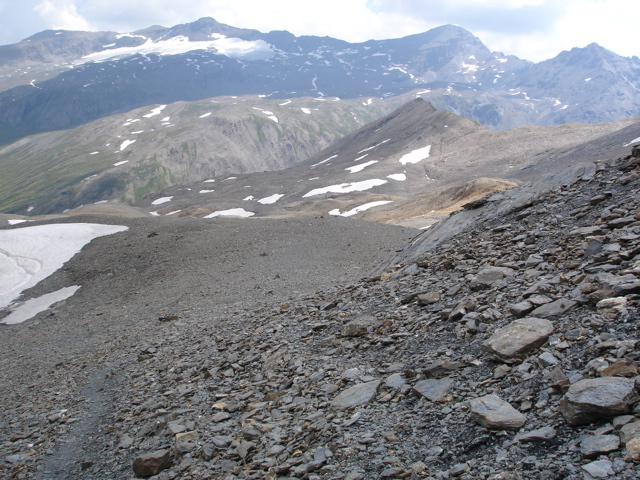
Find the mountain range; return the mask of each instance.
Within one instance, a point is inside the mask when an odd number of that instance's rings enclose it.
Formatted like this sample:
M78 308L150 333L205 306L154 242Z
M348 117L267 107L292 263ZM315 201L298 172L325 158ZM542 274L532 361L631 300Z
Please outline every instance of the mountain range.
M404 38L351 43L329 37L295 36L285 31L262 32L224 25L208 17L198 21L169 28L154 26L133 33L44 31L13 45L0 46L0 142L5 144L34 133L74 127L102 117L150 105L234 95L263 95L274 100L298 97L387 98L414 91L437 107L480 122L493 130L526 125L553 125L571 122L606 122L640 115L640 59L622 57L595 44L566 51L551 60L535 63L489 50L477 37L459 26L447 25Z

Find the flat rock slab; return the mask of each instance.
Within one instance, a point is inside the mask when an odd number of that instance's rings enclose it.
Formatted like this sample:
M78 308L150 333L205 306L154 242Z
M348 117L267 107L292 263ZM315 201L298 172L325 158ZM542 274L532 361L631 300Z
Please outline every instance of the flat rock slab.
M577 302L563 298L541 306L532 311L531 314L533 317L546 318L550 318L559 317L569 310L575 306Z
M613 377L598 378L581 380L571 385L569 389L560 402L560 410L569 424L575 426L589 423L601 418L609 418L629 412L634 404L640 399L633 379Z
M470 400L470 411L472 419L481 425L491 429L506 430L517 430L523 426L526 420L526 416L515 409L507 402L495 395L488 395Z
M548 320L534 317L528 317L516 320L505 327L499 329L487 340L482 345L483 350L495 357L507 363L513 363L525 357L528 353L544 344L547 340L554 330L552 322Z
M556 438L557 434L556 430L552 427L548 426L529 432L519 434L515 437L515 441L523 443L528 442L536 443L543 442L547 442L552 440Z
M584 476L588 480L592 479L607 478L611 478L615 473L613 469L613 465L611 461L607 460L599 460L582 466L582 468L588 476Z
M618 450L620 446L620 438L616 435L595 435L585 438L580 444L580 451L583 456L589 458L596 457L602 454L606 454Z
M497 283L502 281L506 278L514 277L516 272L512 269L507 267L488 267L481 270L475 275L470 278L470 287L474 290L483 288L487 288Z
M414 392L423 397L433 402L443 402L446 398L448 392L453 384L453 380L449 378L443 378L441 379L428 379L417 382L413 388Z
M338 395L331 403L331 408L338 410L346 410L353 407L367 404L374 399L380 384L379 379L374 381L368 382L355 385L347 389Z

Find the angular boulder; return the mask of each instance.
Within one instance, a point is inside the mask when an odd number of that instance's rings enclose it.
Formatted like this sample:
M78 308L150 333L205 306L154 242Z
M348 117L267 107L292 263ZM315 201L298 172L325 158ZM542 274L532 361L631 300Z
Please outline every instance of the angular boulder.
M176 434L175 439L175 449L177 454L187 453L192 451L196 449L199 436L196 431L185 432Z
M159 450L141 456L135 459L133 465L133 469L136 476L143 477L148 477L156 475L167 468L171 465L171 458L169 450Z
M429 400L436 403L443 402L446 398L448 392L453 384L453 380L449 378L443 378L441 379L428 379L417 382L413 389L416 394Z
M572 385L560 401L560 411L570 425L575 426L589 423L602 418L609 418L629 412L633 406L640 398L636 389L635 380L619 377L603 377L599 378L580 380Z
M517 430L523 426L526 420L526 416L515 409L507 402L495 395L487 395L470 401L470 411L472 419L481 425L489 429L506 430Z
M499 329L487 340L482 344L482 349L492 356L507 363L513 363L522 359L532 351L545 343L554 330L552 322L548 320L534 317L524 317L526 318L516 320L505 327Z

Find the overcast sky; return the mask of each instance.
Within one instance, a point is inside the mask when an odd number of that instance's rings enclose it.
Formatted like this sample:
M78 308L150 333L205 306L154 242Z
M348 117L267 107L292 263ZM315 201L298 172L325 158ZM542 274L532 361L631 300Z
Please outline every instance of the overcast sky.
M490 49L534 61L547 59L573 47L583 47L594 42L623 56L640 55L640 45L636 14L640 12L638 0L324 0L317 2L305 0L133 0L0 0L0 45L15 43L42 30L55 29L129 32L155 25L171 26L209 16L232 26L256 29L265 32L272 30L287 30L296 35L326 35L352 42L400 37L425 31L443 24L455 24L464 27L482 40Z

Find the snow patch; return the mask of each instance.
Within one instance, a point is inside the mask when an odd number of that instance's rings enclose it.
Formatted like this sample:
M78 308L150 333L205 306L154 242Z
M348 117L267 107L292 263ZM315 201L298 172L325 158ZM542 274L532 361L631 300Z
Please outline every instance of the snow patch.
M132 144L136 142L136 140L126 140L120 145L120 149L118 150L122 151Z
M169 202L173 199L173 196L168 196L170 197L162 197L157 199L152 202L152 205L158 205L163 204Z
M274 114L273 112L268 111L260 109L256 107L251 107L255 110L257 110L264 114L268 116L268 118L278 123L278 119Z
M387 180L375 179L372 179L364 181L334 185L315 189L303 195L303 198L328 193L345 193L368 190L370 189L387 183Z
M303 113L307 114L311 114L311 110L309 108L301 107L301 109L303 112Z
M273 204L278 201L278 200L284 196L283 194L275 194L268 197L263 198L259 200L258 199L258 203L265 204Z
M199 116L200 119L205 118L211 115L212 113L213 112L208 112L204 114Z
M361 171L367 167L376 163L379 161L373 160L362 164L350 167L344 169L350 171L350 173L356 173Z
M28 300L13 311L0 322L7 325L13 325L21 323L34 317L39 313L47 310L52 305L71 297L81 286L71 286L59 290L39 297Z
M221 211L216 211L204 217L205 218L212 218L220 216L231 216L250 217L256 214L253 212L246 211L242 208L235 208Z
M405 181L407 177L406 178L406 174L402 173L398 174L391 174L386 177L397 181Z
M340 213L339 209L330 210L329 214L332 215L347 217L352 216L363 211L365 211L371 208L387 204L393 201L377 201L361 205L350 210Z
M374 149L381 145L390 141L392 139L387 139L371 147L366 148L358 152L358 154L363 153L370 150Z
M338 155L334 155L316 164L311 165L311 167L314 167L320 165L329 161L334 158L338 157Z
M143 116L145 118L150 118L154 116L158 115L168 106L166 105L160 105L149 113Z
M119 162L113 164L114 168L115 167L125 164L129 162L130 161L127 160Z
M227 38L226 36L214 33L211 40L201 41L190 41L186 36L178 36L163 40L153 41L147 37L144 44L137 46L114 48L96 52L86 55L75 63L79 64L89 62L103 62L118 57L124 57L138 54L143 55L153 54L164 55L176 55L198 50L209 50L217 54L235 58L269 59L274 55L271 45L262 40L248 41L237 38Z
M127 230L127 226L119 226L81 223L55 224L34 226L0 231L0 270L2 274L0 278L0 308L6 307L18 297L22 291L33 286L56 271L94 238Z
M637 138L636 138L627 144L624 145L624 147L627 147L639 142L640 142L640 137L639 137Z
M410 153L406 154L399 160L401 164L405 165L408 163L414 164L419 162L429 157L431 145L418 149L414 150Z
M206 193L211 193L215 191L216 190L209 190L204 189L199 191L199 193L203 194Z

